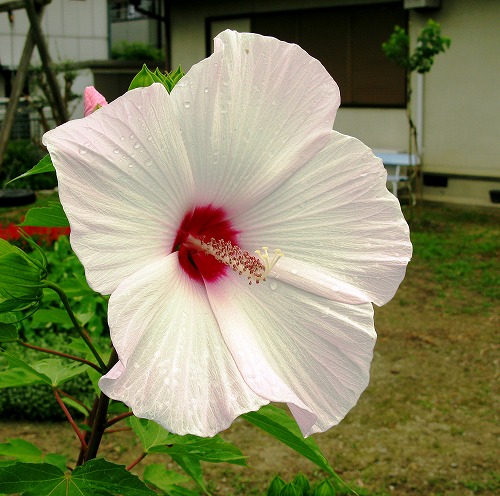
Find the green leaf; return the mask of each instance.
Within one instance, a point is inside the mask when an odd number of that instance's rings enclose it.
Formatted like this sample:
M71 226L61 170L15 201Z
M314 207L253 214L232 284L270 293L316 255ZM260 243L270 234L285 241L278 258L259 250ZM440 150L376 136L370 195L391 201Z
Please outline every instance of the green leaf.
M8 342L17 341L18 337L19 337L17 327L13 324L4 323L0 322L0 343Z
M211 438L204 438L192 435L187 435L181 436L170 433L153 421L134 417L129 418L129 424L140 439L146 453L158 453L160 452L183 457L187 456L214 463L225 462L245 466L247 462L245 458L237 447L218 436Z
M9 362L10 368L0 373L0 389L10 387L26 386L27 385L45 383L50 384L50 378L45 375L38 372L26 362L6 352L0 352L1 355Z
M66 397L61 397L62 401L68 406L69 406L79 412L85 417L89 416L89 411L82 406L81 404L74 400L70 398Z
M7 439L7 442L0 444L0 456L12 458L19 462L34 463L41 463L46 462L65 470L67 461L66 457L56 454L48 454L44 456L39 448L31 443L23 439Z
M17 463L4 467L0 467L0 492L10 494L19 492L23 496L110 496L114 495L127 496L152 496L157 494L150 489L136 476L127 471L125 466L117 465L100 458L92 460L81 466L75 468L71 474L66 474L56 466L46 463L39 464L25 463Z
M163 84L163 81L153 72L149 70L145 63L140 71L135 77L134 77L129 87L129 91L136 88L143 87L147 87L151 85L156 82L159 82Z
M59 359L44 359L32 365L33 368L39 373L44 375L49 378L51 387L56 387L61 385L74 377L87 371L87 365L74 362L70 363L64 362Z
M171 470L167 470L163 464L152 464L146 466L144 472L144 480L149 484L153 485L157 488L171 495L175 491L176 485L185 483L190 481L190 478ZM191 494L197 494L196 492Z
M31 365L19 358L6 352L0 351L0 354L5 357L11 366L9 369L0 373L0 388L23 386L38 383L44 383L56 387L60 385L79 374L86 372L87 366L82 364L72 363L64 363L59 359L45 359Z
M33 306L37 305L43 296L43 292L40 286L42 278L46 275L45 270L40 264L31 258L21 250L0 238L0 313L4 313L24 310Z
M276 475L271 482L266 494L268 495L266 496L279 496L281 490L285 485L286 484L284 480L278 475Z
M32 175L49 172L55 172L55 169L53 165L49 154L45 155L34 167L25 173L13 179L6 184L8 184L19 179L27 177Z
M157 446L168 444L168 440L171 434L166 430L153 421L145 419L140 419L134 416L129 418L128 422L130 426L139 438L144 449L144 452L149 453L151 449Z
M328 479L323 481L315 488L313 495L316 496L336 496L336 491L331 482Z
M294 485L299 491L302 496L307 496L309 493L310 489L310 485L308 480L302 473L298 473L295 477L292 482Z
M22 439L7 439L7 442L0 444L0 455L13 458L21 462L27 462L36 463L42 461L42 451L37 447L31 443Z
M35 327L43 327L46 323L50 323L59 324L72 328L73 326L72 322L69 316L65 310L57 308L47 308L49 309L41 308L33 315L32 324Z
M170 456L193 480L204 492L208 494L208 491L204 481L202 472L201 463L198 459L192 457L184 456L179 456L174 454Z
M60 490L65 481L64 472L57 467L49 464L27 463L20 462L4 467L0 467L0 492L8 494L20 493L24 496L56 496L66 494Z
M274 437L314 463L320 468L339 480L339 478L324 456L312 437L304 438L296 422L288 416L285 411L271 405L266 405L258 411L246 413L241 417Z
M300 489L294 485L295 484L291 482L286 484L285 485L281 490L279 494L279 496L302 496L302 493Z
M69 227L69 222L60 202L49 202L48 207L39 207L31 208L27 213L23 222L18 225L23 226L56 227Z
M242 466L246 466L246 459L238 448L234 445L224 440L219 436L215 436L212 438L203 438L191 435L180 436L176 435L171 435L168 440L168 446L156 446L150 449L151 452L162 452L171 455L186 456L213 463L225 462Z

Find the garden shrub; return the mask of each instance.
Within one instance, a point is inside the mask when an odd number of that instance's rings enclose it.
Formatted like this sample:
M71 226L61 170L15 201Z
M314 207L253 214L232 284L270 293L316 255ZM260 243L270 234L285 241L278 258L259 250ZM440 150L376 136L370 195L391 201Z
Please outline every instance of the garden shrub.
M105 351L109 348L109 331L107 327L107 299L93 292L87 285L83 267L71 248L68 237L62 236L50 247L44 249L47 260L48 279L62 287L71 299L73 311L90 336L95 346ZM44 296L39 310L18 323L19 338L22 340L36 346L55 350L72 355L85 357L86 348L79 338L56 293L49 289L44 289ZM65 417L52 392L50 386L38 384L32 386L14 387L0 390L0 418L8 419L43 420L61 420ZM82 374L63 384L62 389L70 395L77 398L90 407L95 395L95 390L87 374ZM0 347L26 361L32 363L45 359L58 357L26 348L16 343L0 343ZM8 368L7 361L0 357L0 370Z
M65 415L57 402L50 386L43 384L36 384L28 386L6 388L1 390L0 399L0 418L13 420L52 421L65 420ZM91 380L87 374L81 374L62 385L62 390L91 407L95 392ZM77 354L74 349L68 336L63 334L49 334L38 339L35 345L46 348L53 349L70 354ZM58 357L26 348L14 343L5 343L1 347L11 354L15 355L29 363L33 363L45 359ZM0 371L7 368L6 360L0 357ZM77 412L69 406L69 411L77 417L82 417L81 413Z
M6 183L31 169L45 154L44 151L29 140L10 140L7 146L0 171L0 187L5 187ZM33 175L19 180L7 186L7 188L27 188L35 190L52 189L57 186L57 181L55 173L48 173Z
M123 41L113 46L112 51L112 59L121 60L131 60L152 61L163 60L165 56L163 50L154 47L148 44L140 42L131 42Z

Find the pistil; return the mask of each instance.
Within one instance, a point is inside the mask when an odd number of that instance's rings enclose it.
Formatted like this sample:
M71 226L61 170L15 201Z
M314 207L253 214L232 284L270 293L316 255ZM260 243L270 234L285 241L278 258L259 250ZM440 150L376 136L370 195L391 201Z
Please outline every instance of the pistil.
M261 258L258 258L236 245L233 245L231 241L219 240L212 238L208 242L204 237L199 239L189 234L183 244L190 250L195 250L212 256L221 263L230 267L239 274L247 277L249 284L265 281L267 276L283 254L279 249L274 250L274 255L270 256L267 247L262 247L263 253L258 249L254 252Z

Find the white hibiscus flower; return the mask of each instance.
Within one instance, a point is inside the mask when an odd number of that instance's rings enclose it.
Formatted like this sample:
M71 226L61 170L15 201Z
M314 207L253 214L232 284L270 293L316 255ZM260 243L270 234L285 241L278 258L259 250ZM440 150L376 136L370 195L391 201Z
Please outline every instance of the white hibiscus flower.
M126 402L137 416L152 419L173 433L211 436L228 427L237 416L271 402L286 402L305 436L336 425L355 404L369 381L369 369L375 338L372 303L382 305L394 295L412 253L408 230L397 200L386 190L386 174L382 164L362 142L331 130L340 99L338 87L322 65L299 47L263 36L225 31L215 39L215 53L192 68L169 94L160 83L131 91L83 119L71 121L43 136L57 172L61 201L71 224L71 244L85 267L89 285L103 294L109 294L109 327L120 360L100 382L101 389L112 398ZM272 268L273 255L258 257L253 251L266 245L285 254Z

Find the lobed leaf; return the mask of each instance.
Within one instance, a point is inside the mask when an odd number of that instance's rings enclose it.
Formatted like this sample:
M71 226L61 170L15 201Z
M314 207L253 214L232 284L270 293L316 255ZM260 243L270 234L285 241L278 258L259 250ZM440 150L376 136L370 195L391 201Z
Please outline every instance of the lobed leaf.
M84 495L101 496L152 496L157 494L150 489L136 476L127 471L124 465L116 465L101 458L92 460L81 466L75 468L71 474L67 474L58 467L47 463L38 464L28 463L17 463L4 467L0 467L0 492L10 494L19 492L23 496L80 496Z

